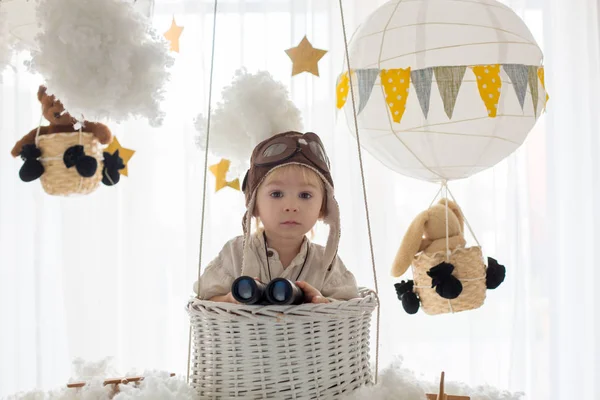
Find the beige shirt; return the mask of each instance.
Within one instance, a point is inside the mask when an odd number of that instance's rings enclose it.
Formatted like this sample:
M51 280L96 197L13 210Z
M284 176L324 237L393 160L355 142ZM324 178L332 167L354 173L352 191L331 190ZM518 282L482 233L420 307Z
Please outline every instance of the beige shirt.
M313 243L306 238L303 242L300 251L287 268L282 265L277 251L271 248L265 248L265 242L262 234L252 234L249 241L250 256L246 263L245 275L259 278L261 282L268 283L270 279L278 277L286 278L295 281L305 281L321 292L323 296L333 300L347 300L358 296L358 289L354 275L346 269L338 255L329 269L323 263L324 247ZM218 295L224 295L230 292L233 281L242 274L243 244L243 236L239 236L226 243L216 258L207 266L200 279L200 298L206 300ZM194 291L198 293L197 281L194 285Z

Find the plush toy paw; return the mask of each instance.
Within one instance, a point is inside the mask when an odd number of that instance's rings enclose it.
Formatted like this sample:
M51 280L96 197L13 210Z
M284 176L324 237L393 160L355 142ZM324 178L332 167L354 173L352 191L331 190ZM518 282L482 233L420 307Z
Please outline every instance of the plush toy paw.
M67 149L64 154L63 159L64 163L67 168L75 167L77 171L81 176L86 178L94 176L97 170L98 165L97 160L93 157L85 155L84 151L84 147L81 145L76 145Z
M104 157L104 167L102 173L102 183L108 186L116 185L120 179L120 170L126 167L124 166L123 159L119 155L119 150L116 150L114 154L111 155L110 153L106 152L103 153Z
M499 264L494 258L488 257L488 264L486 276L486 285L488 289L494 289L498 287L504 280L506 275L506 270L505 266Z
M426 273L432 278L432 288L435 287L437 293L442 297L448 299L455 299L461 294L463 287L461 282L455 277L452 274L454 267L451 263L443 262L432 268Z
M39 178L44 172L44 168L42 164L38 159L41 155L40 149L34 144L28 144L24 145L20 153L21 158L25 161L19 172L19 176L22 181L26 182L30 182L35 180Z
M404 281L404 280L399 283L394 284L397 294L399 300L401 300L404 309L406 313L411 314L416 314L418 311L420 306L420 302L417 295L413 291L414 283L412 280Z

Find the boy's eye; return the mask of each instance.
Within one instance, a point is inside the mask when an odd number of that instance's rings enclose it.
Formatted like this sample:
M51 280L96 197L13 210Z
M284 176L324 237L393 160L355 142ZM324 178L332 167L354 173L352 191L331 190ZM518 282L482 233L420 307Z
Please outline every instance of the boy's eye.
M308 199L312 198L312 194L307 192L305 192L300 194L300 198L304 199Z
M270 196L275 198L279 198L283 196L283 193L280 191L275 191L270 193Z

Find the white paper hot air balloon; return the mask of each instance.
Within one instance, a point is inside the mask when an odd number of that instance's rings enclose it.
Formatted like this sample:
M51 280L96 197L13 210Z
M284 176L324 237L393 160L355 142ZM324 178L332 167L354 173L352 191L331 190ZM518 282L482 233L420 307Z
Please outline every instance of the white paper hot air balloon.
M362 146L389 168L405 175L433 182L464 178L495 165L514 151L521 145L543 111L547 102L542 63L542 52L524 22L508 7L494 0L455 1L451 0L391 0L372 13L356 31L349 45L350 60ZM344 110L351 132L355 133L347 68L338 77L336 105Z

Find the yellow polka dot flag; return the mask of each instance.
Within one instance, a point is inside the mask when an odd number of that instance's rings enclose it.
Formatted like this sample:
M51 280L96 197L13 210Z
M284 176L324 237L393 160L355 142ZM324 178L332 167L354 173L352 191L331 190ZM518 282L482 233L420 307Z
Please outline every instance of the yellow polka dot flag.
M349 77L348 72L344 72L339 78L338 83L336 89L337 104L337 108L340 109L345 105L347 98L349 94Z
M544 111L546 108L546 103L547 103L549 99L549 95L547 93L545 86L545 80L544 67L540 67L539 69L538 67L538 75L543 88L546 93L546 96L544 104Z
M501 92L501 88L502 84L500 76L500 65L484 65L471 67L477 79L480 95L487 109L489 117L496 117L497 113L498 104Z
M411 69L410 68L403 69L390 69L388 70L382 69L380 75L386 98L386 102L391 113L393 121L397 123L400 123L406 107L407 98L409 94L409 89Z

